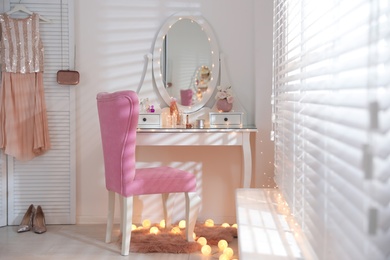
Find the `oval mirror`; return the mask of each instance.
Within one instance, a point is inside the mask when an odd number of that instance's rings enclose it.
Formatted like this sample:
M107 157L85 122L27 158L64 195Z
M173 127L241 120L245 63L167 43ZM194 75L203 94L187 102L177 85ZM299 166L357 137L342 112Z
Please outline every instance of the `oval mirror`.
M153 52L153 73L157 89L165 103L168 107L172 98L176 99L179 109L185 113L189 113L197 111L205 105L212 95L217 84L219 69L219 53L217 41L211 28L202 16L193 16L186 14L176 14L168 19L161 28L156 39Z

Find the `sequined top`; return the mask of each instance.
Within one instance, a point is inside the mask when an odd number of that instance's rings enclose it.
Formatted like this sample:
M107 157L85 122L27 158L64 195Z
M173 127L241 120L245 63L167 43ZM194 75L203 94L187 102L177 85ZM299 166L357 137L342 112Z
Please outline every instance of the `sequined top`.
M39 31L39 14L34 13L26 18L21 19L11 18L8 14L4 13L0 15L1 33L0 56L1 54L2 71L16 73L33 73L43 71L44 69L43 62L44 64L44 50Z

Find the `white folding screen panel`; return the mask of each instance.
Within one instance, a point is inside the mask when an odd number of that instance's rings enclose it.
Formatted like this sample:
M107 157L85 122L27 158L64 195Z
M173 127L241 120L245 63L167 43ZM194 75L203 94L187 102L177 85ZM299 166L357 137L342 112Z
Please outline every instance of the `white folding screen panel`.
M274 94L275 179L291 208L295 218L319 259L390 259L390 51L390 0L342 0L326 1L304 0L274 0Z
M6 163L4 157L5 157L3 152L0 152L0 227L7 225L7 178Z
M74 69L74 11L73 0L25 0L21 3L30 10L40 14L51 21L48 23L40 22L40 32L44 48L45 61L44 82L49 131L52 147L48 152L27 162L21 162L12 157L8 156L7 170L8 174L8 225L18 225L30 204L41 205L45 214L46 222L50 224L75 224L75 217L75 123L75 86L63 86L56 83L56 74L59 69ZM20 1L10 1L4 0L5 12Z

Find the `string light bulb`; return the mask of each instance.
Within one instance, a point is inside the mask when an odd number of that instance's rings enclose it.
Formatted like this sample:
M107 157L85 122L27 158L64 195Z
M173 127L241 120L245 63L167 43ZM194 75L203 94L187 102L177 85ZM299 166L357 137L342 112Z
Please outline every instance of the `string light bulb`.
M180 234L181 232L180 228L178 227L173 227L171 230L172 233L176 234Z
M203 246L207 244L207 239L204 237L199 237L197 241L197 243L198 243Z
M151 221L149 219L145 219L142 223L142 226L145 228L150 228L151 224Z
M232 248L231 247L227 247L223 252L223 254L224 254L229 257L228 259L232 258L234 254L234 252Z
M160 231L157 227L153 226L155 227L151 227L149 231L151 233L149 234L153 234L157 235Z
M211 219L207 219L205 222L205 226L208 227L213 227L214 225L214 221Z
M161 228L165 228L166 226L164 218L163 220L161 220L159 225L160 225Z
M230 259L226 254L222 254L219 256L219 260L229 260Z
M224 223L220 226L227 228L225 227L230 227L230 224L226 223Z
M211 254L211 247L208 245L203 245L201 249L201 251L203 255L207 256Z
M179 223L179 228L184 229L186 226L186 221L185 220L181 220Z
M223 252L228 246L228 244L226 240L223 239L218 242L218 246L219 250Z

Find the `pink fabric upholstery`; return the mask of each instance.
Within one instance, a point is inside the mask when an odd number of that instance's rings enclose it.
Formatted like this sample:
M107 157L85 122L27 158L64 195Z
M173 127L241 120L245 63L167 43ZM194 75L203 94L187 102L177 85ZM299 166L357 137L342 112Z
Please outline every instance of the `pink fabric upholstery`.
M196 189L196 179L194 175L188 172L168 167L160 167L136 169L136 160L135 156L136 144L136 131L138 122L139 110L139 102L137 94L133 91L119 91L114 93L99 93L97 96L97 103L104 157L106 186L107 190L116 192L126 197L135 195L168 193L179 192L194 192Z

